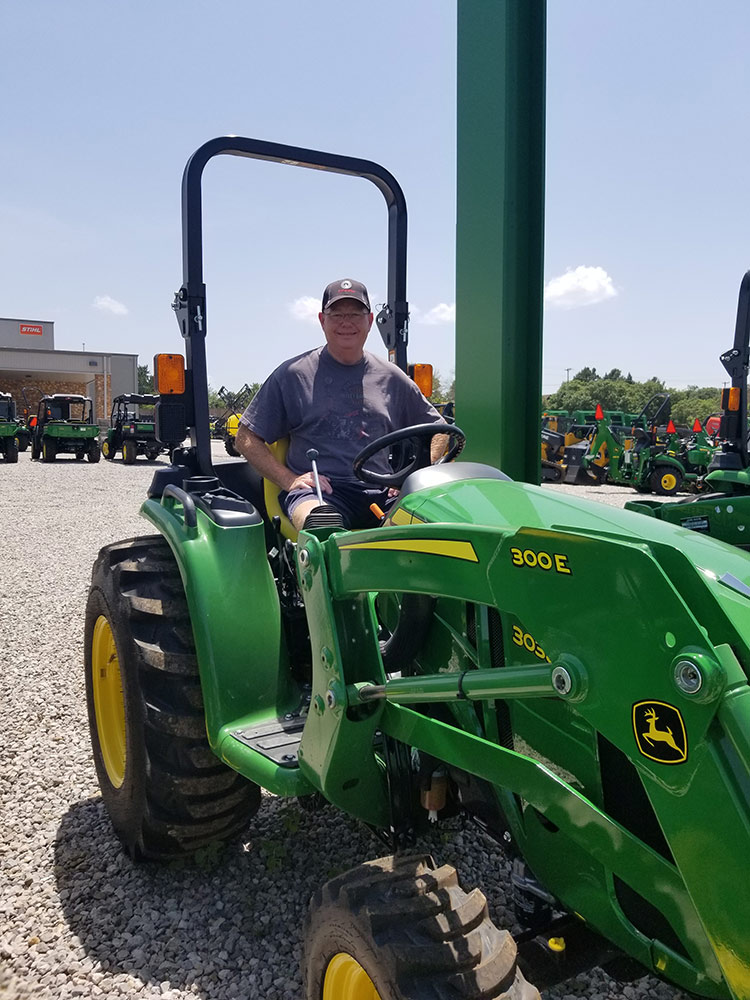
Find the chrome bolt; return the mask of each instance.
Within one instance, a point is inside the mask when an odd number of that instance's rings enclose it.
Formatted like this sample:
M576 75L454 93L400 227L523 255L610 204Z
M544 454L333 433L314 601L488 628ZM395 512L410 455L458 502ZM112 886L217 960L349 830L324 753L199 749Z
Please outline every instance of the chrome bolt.
M691 661L685 660L677 663L674 670L674 677L677 687L684 693L688 695L696 694L701 689L703 682L703 678L700 669Z
M307 549L302 549L299 553L299 562L302 567L304 567L308 565L310 557Z
M326 693L325 698L326 704L329 709L333 709L337 704L337 700L335 694L330 688Z
M556 666L553 670L551 675L552 683L556 691L562 695L566 695L570 693L573 686L571 677L567 669L561 666Z

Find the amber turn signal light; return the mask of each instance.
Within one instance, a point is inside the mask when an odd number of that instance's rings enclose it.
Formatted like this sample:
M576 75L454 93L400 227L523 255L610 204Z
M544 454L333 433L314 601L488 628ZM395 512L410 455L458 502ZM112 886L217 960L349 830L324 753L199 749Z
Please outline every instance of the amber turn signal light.
M181 394L185 393L185 373L184 360L181 355L169 354L157 354L154 358L154 382L155 390L159 395Z
M432 395L433 387L433 366L430 364L422 364L419 363L409 366L409 373L412 378L424 396L429 397Z

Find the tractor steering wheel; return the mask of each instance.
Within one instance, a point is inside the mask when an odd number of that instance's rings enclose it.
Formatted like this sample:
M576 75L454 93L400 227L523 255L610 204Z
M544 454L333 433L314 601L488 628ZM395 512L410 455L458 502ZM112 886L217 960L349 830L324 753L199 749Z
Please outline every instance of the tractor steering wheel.
M431 466L430 444L435 436L443 434L452 439L446 452L435 464L442 464L453 460L462 450L466 441L465 433L454 424L438 423L427 423L399 429L383 436L368 444L355 458L353 464L353 472L362 482L383 487L400 488L409 474L413 471ZM406 464L391 474L375 472L364 468L365 462L378 452L386 448L409 441L413 446L412 453L407 453Z

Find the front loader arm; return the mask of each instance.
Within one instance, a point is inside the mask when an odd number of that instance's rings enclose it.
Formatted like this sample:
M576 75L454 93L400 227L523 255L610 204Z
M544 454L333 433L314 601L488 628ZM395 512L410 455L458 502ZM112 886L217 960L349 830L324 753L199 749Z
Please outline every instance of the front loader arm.
M330 800L370 822L383 822L388 807L383 768L372 746L377 730L519 796L525 825L520 846L551 892L647 965L708 996L750 995L750 897L735 888L746 883L750 841L750 698L746 670L750 653L741 635L750 635L750 602L735 591L723 597L712 576L664 542L635 541L623 535L550 528L506 529L460 525L425 524L334 535L323 543L303 532L298 553L313 650L313 704L319 706L303 737L304 773ZM531 746L525 754L430 717L429 703L504 702L516 708L519 723L549 742L543 719L562 703L579 741L595 750L602 738L636 769L663 833L666 846L656 849L602 808L602 786L589 779L576 789L539 761ZM460 658L434 672L420 659L422 675L389 679L383 673L371 596L375 591L420 593L497 609L504 626L504 667L487 670ZM667 945L648 939L624 918L614 889L621 883L656 907L675 937ZM593 904L585 886L568 880L558 854L567 849L586 857L592 878L601 880L607 905ZM722 836L716 839L709 815L720 819Z

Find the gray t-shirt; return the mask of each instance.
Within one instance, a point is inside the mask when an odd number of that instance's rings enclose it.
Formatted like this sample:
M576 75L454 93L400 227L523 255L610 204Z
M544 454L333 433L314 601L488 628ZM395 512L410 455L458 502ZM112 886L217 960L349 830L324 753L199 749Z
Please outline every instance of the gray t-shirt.
M395 365L368 352L356 365L340 364L323 346L286 361L268 377L241 417L241 423L269 443L288 436L291 440L286 464L297 475L310 471L311 465L305 453L314 447L319 452L318 470L331 479L358 482L352 471L353 458L370 442L394 430L417 424L444 421L410 378ZM367 467L378 472L391 472L385 450L367 462Z

